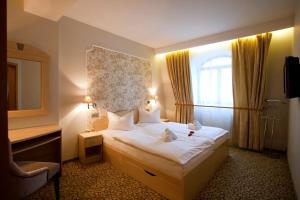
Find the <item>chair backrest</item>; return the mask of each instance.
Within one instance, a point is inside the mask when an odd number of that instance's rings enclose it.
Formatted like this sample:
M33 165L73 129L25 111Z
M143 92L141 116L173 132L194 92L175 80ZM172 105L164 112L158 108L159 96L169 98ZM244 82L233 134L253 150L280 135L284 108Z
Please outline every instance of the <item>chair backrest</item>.
M16 176L23 177L27 175L27 173L20 168L13 160L13 155L11 145L10 139L9 141L9 161L10 171L11 175Z
M11 148L11 142L9 140L9 161L10 179L10 184L14 186L14 190L11 194L14 199L18 199L23 198L27 195L26 190L26 188L25 188L20 180L26 175L24 171L20 169L17 164L13 161L13 156Z

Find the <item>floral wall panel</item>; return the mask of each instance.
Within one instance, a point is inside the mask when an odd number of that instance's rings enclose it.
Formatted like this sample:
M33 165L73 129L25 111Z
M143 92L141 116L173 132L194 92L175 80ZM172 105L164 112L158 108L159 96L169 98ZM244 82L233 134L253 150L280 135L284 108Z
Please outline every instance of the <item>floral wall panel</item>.
M87 52L87 61L88 83L89 84L88 93L94 100L97 104L98 109L114 112L124 110L129 110L134 109L145 104L147 100L149 92L148 91L152 84L152 70L150 61L140 58L117 52L109 50L99 47L93 46L92 49Z

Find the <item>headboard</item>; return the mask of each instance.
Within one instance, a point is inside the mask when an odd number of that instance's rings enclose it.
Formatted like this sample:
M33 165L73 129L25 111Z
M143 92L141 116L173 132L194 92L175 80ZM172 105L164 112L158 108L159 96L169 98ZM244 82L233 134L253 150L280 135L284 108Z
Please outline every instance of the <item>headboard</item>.
M91 46L93 47L87 51L87 61L88 93L97 105L99 115L99 119L93 119L94 128L97 130L107 128L108 120L107 121L106 111L114 112L136 110L137 108L145 105L149 96L149 89L152 85L152 73L151 62L145 59L95 46Z
M107 114L106 112L105 114L98 118L93 120L92 124L93 128L95 131L99 131L102 130L107 129L108 125L108 121ZM123 111L115 112L116 114L121 116L127 113L132 111L134 114L134 122L135 124L138 123L139 119L139 115L137 114L139 114L138 109L133 109L135 110L127 111Z

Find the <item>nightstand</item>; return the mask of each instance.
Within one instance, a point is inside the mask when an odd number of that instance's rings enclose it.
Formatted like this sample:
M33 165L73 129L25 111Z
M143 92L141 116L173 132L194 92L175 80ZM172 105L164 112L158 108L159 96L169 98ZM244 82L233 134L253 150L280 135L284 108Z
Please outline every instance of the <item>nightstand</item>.
M161 118L160 121L163 122L169 122L169 119L163 118Z
M81 163L85 164L95 162L104 160L103 159L103 139L102 135L97 132L85 132L80 134L79 135L79 159Z

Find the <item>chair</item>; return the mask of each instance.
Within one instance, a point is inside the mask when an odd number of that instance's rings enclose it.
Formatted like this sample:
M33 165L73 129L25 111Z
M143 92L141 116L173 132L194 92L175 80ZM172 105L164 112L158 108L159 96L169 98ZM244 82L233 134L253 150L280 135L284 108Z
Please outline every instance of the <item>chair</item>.
M59 200L60 195L60 175L61 167L60 163L46 162L24 161L16 161L18 162L13 161L13 158L11 149L11 145L9 145L9 159L10 169L11 183L14 187L14 196L19 199L19 198L23 198L36 191L43 186L46 185L49 180L53 178L54 179L54 183L56 200Z

